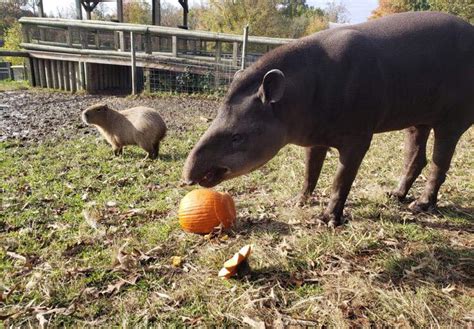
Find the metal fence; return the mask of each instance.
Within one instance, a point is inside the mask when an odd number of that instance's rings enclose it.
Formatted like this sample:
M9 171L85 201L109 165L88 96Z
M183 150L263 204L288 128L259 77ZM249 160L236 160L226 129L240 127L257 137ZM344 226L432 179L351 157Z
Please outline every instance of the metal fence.
M0 62L0 80L8 80L13 78L13 76L10 63L8 62Z
M236 66L229 61L223 61L218 65L209 66L208 61L203 61L192 64L173 63L173 70L151 69L148 77L150 83L148 92L152 93L161 92L194 93L225 93L233 78L234 74L238 71L241 64L241 57L239 57ZM246 66L250 65L258 59L261 55L248 55L246 61ZM231 55L227 55L230 61Z

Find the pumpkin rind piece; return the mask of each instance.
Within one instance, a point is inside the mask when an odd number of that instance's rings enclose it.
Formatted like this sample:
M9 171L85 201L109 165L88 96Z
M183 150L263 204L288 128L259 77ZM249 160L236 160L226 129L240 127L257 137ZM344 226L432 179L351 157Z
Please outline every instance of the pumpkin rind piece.
M224 268L231 269L236 267L243 261L245 257L240 254L241 253L236 253L232 258L227 260L224 264Z
M233 276L236 272L236 270L232 271L227 270L229 269L223 268L219 271L218 276L219 277L223 278L228 279Z

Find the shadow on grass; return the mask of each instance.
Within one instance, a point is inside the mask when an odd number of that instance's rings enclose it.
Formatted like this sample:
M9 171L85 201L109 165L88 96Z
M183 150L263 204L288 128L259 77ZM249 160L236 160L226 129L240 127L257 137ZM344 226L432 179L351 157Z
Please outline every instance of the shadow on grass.
M159 161L169 162L173 162L178 160L182 160L186 158L187 156L187 154L180 153L178 154L161 154L161 152L157 159Z
M414 287L420 285L420 279L424 282L432 282L440 285L444 287L450 284L463 285L473 289L474 285L474 250L471 248L438 247L430 251L417 252L409 256L398 259L388 259L385 265L385 269L380 276L379 280L383 282L392 282L398 285L407 284Z
M276 220L268 219L263 219L263 220L252 218L243 218L236 227L236 231L243 235L251 232L254 233L275 233L281 235L289 235L291 232L290 225L284 222Z
M415 224L424 227L435 229L441 229L453 231L460 231L474 233L474 207L463 207L451 205L449 206L439 207L431 213L420 213L416 214L411 211L406 204L395 200L385 203L375 203L368 199L360 199L360 200L349 202L346 208L352 208L353 211L368 204L373 204L375 210L364 216L358 216L365 220L378 221L382 219L388 221L395 223L405 223L409 218L409 223ZM392 211L397 208L396 212Z
M295 286L295 280L292 275L289 271L283 270L280 267L272 266L269 267L262 268L256 269L252 269L251 273L248 277L248 280L254 284L259 285L263 285L274 284L279 283L282 287Z

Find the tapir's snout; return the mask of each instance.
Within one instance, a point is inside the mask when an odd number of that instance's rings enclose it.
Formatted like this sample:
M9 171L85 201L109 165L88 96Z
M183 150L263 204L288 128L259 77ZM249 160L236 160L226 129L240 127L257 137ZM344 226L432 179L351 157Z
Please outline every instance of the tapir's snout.
M210 161L203 160L196 157L193 150L188 157L185 163L183 171L183 180L185 184L189 185L193 185L198 184L204 187L212 187L216 185L225 180L226 175L230 172L229 168L221 166L215 164Z

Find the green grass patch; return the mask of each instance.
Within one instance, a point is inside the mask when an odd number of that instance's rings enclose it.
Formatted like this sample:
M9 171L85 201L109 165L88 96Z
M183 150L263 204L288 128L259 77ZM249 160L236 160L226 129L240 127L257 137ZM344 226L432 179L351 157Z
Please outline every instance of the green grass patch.
M99 137L77 137L60 142L46 141L40 144L23 144L13 141L0 142L0 188L2 200L0 211L0 316L6 317L6 326L38 326L38 319L43 317L53 326L161 326L173 327L198 326L244 326L251 320L272 325L351 327L364 326L466 327L473 304L472 240L472 178L474 133L468 132L461 140L452 169L441 191L440 213L413 216L405 206L386 198L385 191L395 184L402 165L401 152L404 137L399 132L376 136L351 192L345 212L348 224L335 230L319 227L315 220L328 201L337 161L337 152L331 151L323 169L313 206L301 208L295 206L295 197L301 187L304 169L302 148L287 146L261 170L222 184L217 189L233 194L238 209L238 223L232 230L212 237L188 234L181 231L176 218L179 201L191 188L181 186L181 171L187 154L207 125L199 121L180 132L171 131L161 147L161 158L155 161L143 160L145 153L137 147L127 147L122 157L114 157L109 146ZM250 261L251 271L246 277L223 281L216 277L222 263L246 243L255 246ZM410 193L416 197L424 187L422 176ZM173 265L172 256L181 256L181 263Z

